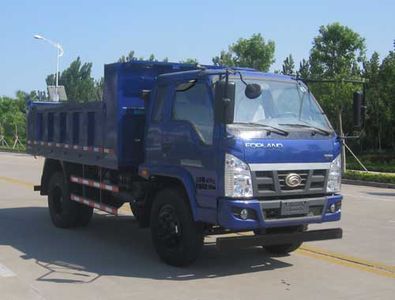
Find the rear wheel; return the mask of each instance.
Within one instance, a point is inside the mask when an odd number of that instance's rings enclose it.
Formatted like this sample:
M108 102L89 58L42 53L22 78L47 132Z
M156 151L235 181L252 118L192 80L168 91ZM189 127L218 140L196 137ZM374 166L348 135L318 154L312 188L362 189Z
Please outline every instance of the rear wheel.
M79 206L78 210L79 208L78 216L76 221L76 225L79 226L83 227L87 226L90 222L93 215L93 211L94 211L93 207L91 207L81 204L77 203L78 207Z
M78 203L70 200L70 196L67 183L65 181L63 174L59 172L54 173L50 179L48 187L48 203L51 220L56 227L67 228L75 226L79 215L79 208Z
M190 264L196 260L202 248L204 239L202 226L198 223L194 222L192 214L186 198L182 192L176 189L166 189L158 193L154 200L151 213L150 222L152 238L156 251L162 260L171 265L178 266L182 266Z

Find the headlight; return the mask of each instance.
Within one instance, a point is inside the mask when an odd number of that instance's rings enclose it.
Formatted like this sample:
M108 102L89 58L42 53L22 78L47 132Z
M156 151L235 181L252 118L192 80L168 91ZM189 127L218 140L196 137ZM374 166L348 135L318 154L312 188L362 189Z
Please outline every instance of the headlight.
M330 167L327 185L327 192L330 193L335 193L340 191L341 183L341 156L339 155L331 162Z
M253 196L253 190L252 186L251 173L249 168L247 164L242 161L234 156L230 154L225 154L225 197L242 197L244 198Z

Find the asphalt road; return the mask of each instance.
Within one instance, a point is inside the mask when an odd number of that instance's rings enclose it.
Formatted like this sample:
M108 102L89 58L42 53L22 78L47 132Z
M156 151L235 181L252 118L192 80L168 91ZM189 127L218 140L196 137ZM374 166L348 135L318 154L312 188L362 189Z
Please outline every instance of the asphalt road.
M139 229L128 209L122 209L123 215L115 217L100 213L95 214L90 226L82 229L64 230L55 228L50 221L45 198L32 191L32 185L40 182L42 160L25 155L0 153L0 299L9 299L204 299L388 299L395 299L395 190L356 186L344 185L343 217L342 222L311 226L325 228L341 226L344 230L343 240L308 243L292 255L284 257L271 257L259 248L217 252L212 238L207 239L202 255L195 264L187 268L177 268L168 266L159 261L152 247L149 230Z

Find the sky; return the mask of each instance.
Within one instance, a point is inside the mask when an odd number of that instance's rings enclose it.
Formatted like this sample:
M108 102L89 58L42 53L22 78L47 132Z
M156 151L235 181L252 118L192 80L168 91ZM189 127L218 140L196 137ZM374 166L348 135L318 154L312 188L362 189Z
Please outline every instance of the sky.
M93 62L93 77L100 78L103 74L103 65L116 61L131 50L135 51L137 57L148 57L152 52L160 60L166 57L171 61L178 61L188 58L196 58L201 64L211 64L211 59L240 38L247 38L256 33L261 33L265 40L273 40L276 46L275 55L276 62L271 66L271 71L279 70L285 57L292 53L297 65L301 59L308 58L313 39L317 35L320 26L338 22L349 27L366 39L368 57L376 50L383 59L392 48L395 37L395 0L300 0L296 1L288 0L200 0L196 1L180 0L145 1L119 0L106 1L96 0L0 0L0 95L13 96L17 90L46 90L45 77L56 70L56 49L41 40L32 39L34 34L40 34L61 44L65 51L60 63L61 71L80 55L82 62Z

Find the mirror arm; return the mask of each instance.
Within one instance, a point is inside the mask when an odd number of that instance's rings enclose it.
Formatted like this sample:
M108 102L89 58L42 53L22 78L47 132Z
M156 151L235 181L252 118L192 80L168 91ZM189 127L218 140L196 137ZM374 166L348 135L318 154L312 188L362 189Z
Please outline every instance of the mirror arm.
M225 82L225 88L224 95L223 99L225 103L225 99L228 99L228 94L227 96L228 92L229 76L229 71L230 70L226 69Z
M358 139L362 136L363 130L361 130L358 135L344 136L338 136L338 137L341 141L351 139Z
M239 75L241 81L247 86L248 86L248 84L244 79L241 72L240 71L236 73L240 74Z

